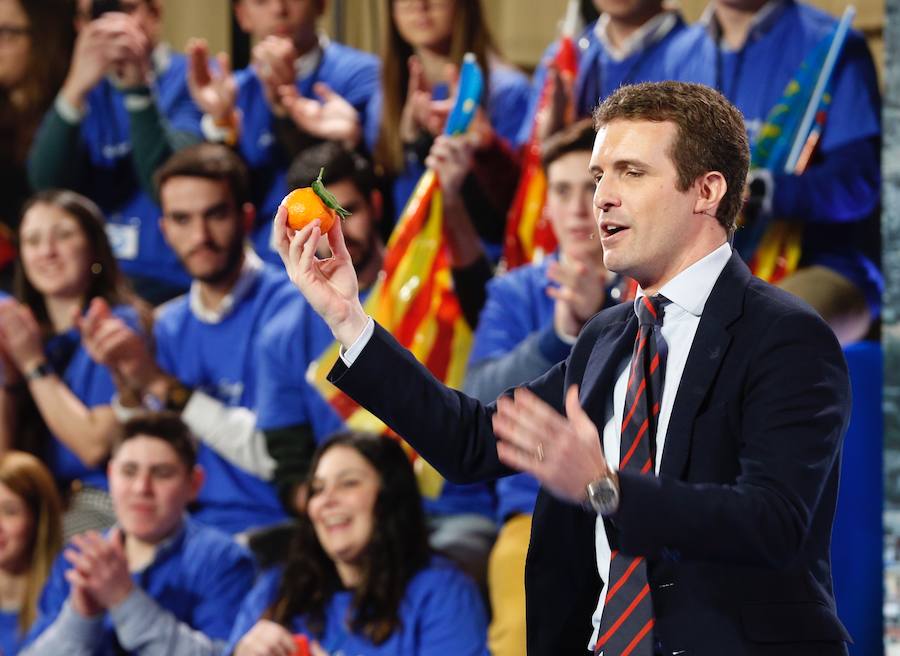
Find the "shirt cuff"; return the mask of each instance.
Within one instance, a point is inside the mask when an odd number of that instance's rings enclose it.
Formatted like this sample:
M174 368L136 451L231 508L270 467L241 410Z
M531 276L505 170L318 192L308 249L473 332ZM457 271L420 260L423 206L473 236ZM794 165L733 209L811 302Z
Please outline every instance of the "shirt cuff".
M110 617L122 646L126 648L133 647L146 626L151 625L156 621L161 609L158 604L136 585L132 591L123 601L109 609Z
M340 352L340 357L346 367L350 367L370 340L374 332L374 320L368 316L368 322L361 333L349 348L345 350L342 345Z
M72 105L60 94L56 98L54 105L56 111L65 122L71 125L79 125L87 112L78 109Z
M103 626L104 614L99 614L93 617L85 617L75 611L67 599L55 624L59 627L60 635L65 636L75 644L84 645L96 645L98 641L98 630Z

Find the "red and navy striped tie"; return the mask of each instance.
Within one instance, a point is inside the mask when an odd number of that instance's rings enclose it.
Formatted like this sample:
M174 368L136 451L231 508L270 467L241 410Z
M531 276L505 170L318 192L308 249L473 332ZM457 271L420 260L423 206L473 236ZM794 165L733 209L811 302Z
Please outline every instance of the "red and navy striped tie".
M644 474L653 473L656 455L656 429L663 383L666 348L661 332L665 304L670 301L658 295L651 298L641 297L636 305L639 325L630 366L621 433L619 470L637 470ZM607 656L652 656L654 652L654 619L645 561L644 557L634 557L612 550L606 597L595 653Z

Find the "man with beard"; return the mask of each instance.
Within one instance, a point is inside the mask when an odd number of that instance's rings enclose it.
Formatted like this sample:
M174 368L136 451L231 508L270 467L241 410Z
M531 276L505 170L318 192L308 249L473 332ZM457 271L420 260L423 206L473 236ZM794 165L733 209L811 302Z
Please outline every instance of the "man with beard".
M260 361L278 362L279 371L305 371L306 363L290 359L292 354L279 348L302 338L295 325L282 343L263 339L264 330L282 313L290 314L292 306L303 304L281 272L263 263L245 243L255 212L249 200L248 174L240 158L224 145L202 144L177 152L158 172L156 178L163 214L159 228L192 278L190 292L160 307L154 329L156 359L138 343L133 332L101 308L92 307L81 327L91 355L116 372L122 409L141 404L175 409L201 440L198 461L206 472L206 484L197 497L196 517L233 534L278 522L286 516L271 481L274 464L266 449L266 437L258 428L257 407L274 408L262 395L277 392L279 372L270 374L277 380L263 382L268 375L258 369ZM301 413L291 407L291 422L279 420L278 413L269 411L269 424L279 426L282 435L312 452L315 440L340 426L337 416L310 387L300 383L291 387L292 399L308 410Z

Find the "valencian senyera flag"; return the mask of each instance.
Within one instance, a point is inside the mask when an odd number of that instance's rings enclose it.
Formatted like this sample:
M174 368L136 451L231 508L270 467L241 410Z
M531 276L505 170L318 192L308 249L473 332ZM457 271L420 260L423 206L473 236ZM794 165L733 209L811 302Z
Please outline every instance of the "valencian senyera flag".
M443 232L443 204L436 174L428 169L417 184L395 227L387 246L383 268L364 304L367 313L388 331L439 379L451 387L461 387L472 340L472 332L465 320L458 300L454 292L448 247ZM307 378L331 404L351 428L396 437L383 423L326 380L327 372L339 356L339 343L333 343L308 369ZM461 66L456 99L444 131L448 136L466 132L480 103L484 85L483 75L473 54L468 53ZM421 492L428 498L440 496L444 479L403 441L412 460Z
M823 130L831 100L831 85L832 75L855 13L854 6L848 6L833 31L824 37L803 60L795 76L788 84L780 101L770 112L753 145L751 156L751 168L764 168L776 173L781 172L799 174L805 172ZM756 276L771 282L777 282L795 271L801 256L803 222L795 221L791 222L760 216L748 226L739 228L735 235L735 247Z
M551 68L559 72L562 83L568 86L570 106L566 108L567 122L571 122L575 109L571 106L572 90L577 73L578 58L573 39L578 24L579 0L570 0L562 29L557 51L548 69L532 124L530 136L522 154L522 168L517 189L507 217L503 248L502 265L504 270L510 270L519 266L540 260L556 248L556 240L550 224L543 212L546 195L546 178L542 167L540 135L538 127L553 103L555 77Z

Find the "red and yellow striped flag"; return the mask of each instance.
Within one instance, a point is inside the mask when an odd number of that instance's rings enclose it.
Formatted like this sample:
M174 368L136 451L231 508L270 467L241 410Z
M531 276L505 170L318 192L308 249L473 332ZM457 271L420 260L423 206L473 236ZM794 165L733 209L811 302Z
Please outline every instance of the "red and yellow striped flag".
M472 334L453 289L449 249L444 234L443 202L435 173L429 169L423 174L397 223L388 244L382 272L363 306L368 314L387 330L440 380L452 387L461 387L472 339ZM339 355L339 344L335 343L308 369L307 378L337 410L351 428L398 437L381 422L327 381L327 371ZM483 75L473 53L466 53L460 72L455 103L445 126L445 134L456 135L467 130L479 105L484 86ZM404 442L413 463L421 492L428 498L439 497L445 480Z
M554 78L550 67L560 71L563 83L571 88L574 84L578 66L576 49L571 35L566 34L560 40L558 50L551 65L548 69L528 143L524 147L521 175L514 199L507 216L503 255L503 265L506 271L539 260L556 249L556 239L549 221L543 213L546 196L546 178L542 167L540 137L537 128L552 101ZM567 110L567 122L571 122L575 109L570 106Z

